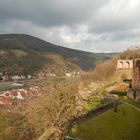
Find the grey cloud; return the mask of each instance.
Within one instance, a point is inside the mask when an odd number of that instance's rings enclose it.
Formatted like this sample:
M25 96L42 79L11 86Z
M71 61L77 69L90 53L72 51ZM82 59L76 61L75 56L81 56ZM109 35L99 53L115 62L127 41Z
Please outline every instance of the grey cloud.
M140 29L140 10L139 8L140 4L139 0L105 0L107 1L99 0L23 0L0 0L0 33L23 33L28 34L39 37L46 40L56 44L76 49L81 49L81 50L101 52L121 51L132 45L139 43Z
M101 6L104 2L99 1L85 0L40 0L34 1L36 0L23 0L25 1L17 0L3 0L5 1L0 1L0 17L2 17L2 21L3 20L7 19L28 20L34 23L35 24L47 26L55 26L62 25L66 24L69 25L77 23L82 22L90 18L89 16L93 15L97 9L100 4Z

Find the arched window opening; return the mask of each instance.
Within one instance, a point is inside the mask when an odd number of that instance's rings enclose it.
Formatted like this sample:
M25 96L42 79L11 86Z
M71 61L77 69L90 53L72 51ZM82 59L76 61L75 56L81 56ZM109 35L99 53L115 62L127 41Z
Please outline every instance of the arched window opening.
M127 61L126 64L126 68L130 68L130 62Z
M119 66L122 70L123 68L123 64L122 60L119 64Z

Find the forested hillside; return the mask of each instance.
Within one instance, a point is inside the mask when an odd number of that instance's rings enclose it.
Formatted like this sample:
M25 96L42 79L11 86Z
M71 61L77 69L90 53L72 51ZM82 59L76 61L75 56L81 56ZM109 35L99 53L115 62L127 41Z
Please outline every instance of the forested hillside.
M4 35L0 35L0 71L7 70L9 73L14 74L31 74L35 73L44 67L49 66L56 68L58 63L56 63L59 61L63 62L63 66L67 67L67 69L75 69L79 68L82 70L87 70L85 71L91 70L95 68L96 63L104 61L108 59L113 55L115 54L92 53L81 51L70 49L52 44L48 42L42 40L38 38L27 35L21 34L6 34ZM59 57L58 61L57 60Z

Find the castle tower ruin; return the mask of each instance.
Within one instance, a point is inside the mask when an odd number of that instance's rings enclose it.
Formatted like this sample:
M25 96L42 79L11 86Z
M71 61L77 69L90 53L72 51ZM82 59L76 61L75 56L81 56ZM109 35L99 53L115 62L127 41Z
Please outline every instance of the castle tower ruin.
M132 88L138 90L139 89L140 91L140 59L136 59L134 60L133 61L133 73L132 84Z
M131 89L127 92L127 96L135 100L140 101L140 59L134 59L133 62L133 69L132 84L132 89Z
M134 59L132 60L118 60L117 63L117 70L132 69L133 73L132 76L132 81L131 85L132 83L132 88L129 89L127 93L127 96L135 100L140 101L140 59Z

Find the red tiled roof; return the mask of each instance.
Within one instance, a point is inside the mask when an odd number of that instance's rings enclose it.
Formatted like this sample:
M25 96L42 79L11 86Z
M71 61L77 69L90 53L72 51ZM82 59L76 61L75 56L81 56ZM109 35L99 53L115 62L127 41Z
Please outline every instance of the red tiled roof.
M9 93L5 93L5 96L9 96L10 94Z
M17 90L11 90L11 95L13 96L17 96Z
M23 98L27 98L28 97L26 93L24 92L20 92L20 93Z
M30 87L32 88L22 89L13 89L10 91L6 91L1 94L0 95L0 104L7 104L11 102L12 102L13 99L11 98L16 98L17 97L19 99L23 97L23 99L27 99L35 96L38 95L39 91L38 92L39 88L37 87Z
M13 101L12 98L0 98L0 102L7 103L11 103Z

